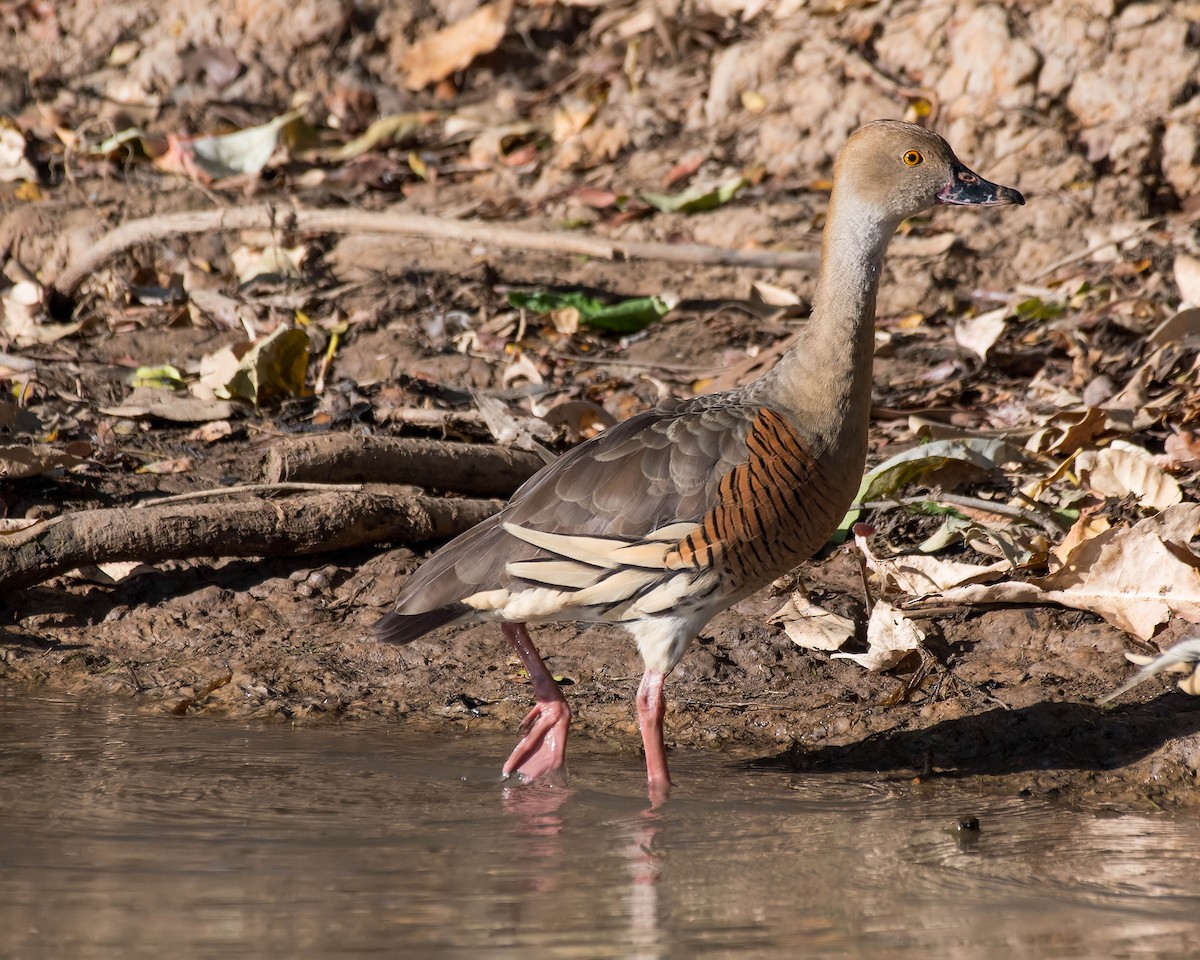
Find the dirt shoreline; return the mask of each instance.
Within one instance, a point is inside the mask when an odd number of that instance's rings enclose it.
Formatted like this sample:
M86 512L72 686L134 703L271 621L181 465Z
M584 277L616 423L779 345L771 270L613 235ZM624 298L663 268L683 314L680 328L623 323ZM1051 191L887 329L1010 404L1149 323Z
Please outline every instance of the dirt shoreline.
M917 674L882 675L800 650L764 619L779 601L765 592L715 619L668 682L668 746L722 751L730 756L798 772L854 771L928 779L975 777L984 789L1055 796L1091 806L1131 809L1192 807L1197 799L1195 772L1200 755L1200 702L1151 682L1108 710L1094 702L1123 679L1124 635L1087 614L1050 608L998 609L925 621L935 628L917 688L903 696ZM448 727L512 732L531 703L530 691L495 627L445 629L397 651L365 636L407 553L370 557L361 565L301 567L279 561L239 561L147 574L110 589L60 582L27 592L19 624L0 627L0 681L7 692L124 698L145 712L321 724L376 716L437 735ZM640 749L632 701L642 667L632 643L620 629L551 624L534 632L554 674L564 677L578 735L602 742L639 764ZM851 575L849 560L837 555L815 573Z

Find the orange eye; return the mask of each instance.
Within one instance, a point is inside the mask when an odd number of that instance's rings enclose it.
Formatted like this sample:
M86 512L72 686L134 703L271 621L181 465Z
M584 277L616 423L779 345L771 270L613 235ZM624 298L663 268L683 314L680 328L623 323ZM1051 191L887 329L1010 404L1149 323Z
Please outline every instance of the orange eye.
M923 161L923 156L918 150L908 150L903 156L903 162L909 166L915 166L919 164Z

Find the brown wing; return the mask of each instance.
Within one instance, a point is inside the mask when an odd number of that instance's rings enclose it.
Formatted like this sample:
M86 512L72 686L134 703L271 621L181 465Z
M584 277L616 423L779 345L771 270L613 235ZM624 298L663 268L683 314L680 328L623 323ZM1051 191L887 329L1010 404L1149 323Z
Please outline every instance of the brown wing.
M431 557L410 579L396 605L397 614L412 615L448 606L471 594L507 583L506 564L539 556L539 550L502 530L502 522L553 533L638 537L674 521L699 521L720 501L720 480L747 457L746 437L761 408L719 395L668 405L635 416L568 452L525 483L500 513L456 538Z

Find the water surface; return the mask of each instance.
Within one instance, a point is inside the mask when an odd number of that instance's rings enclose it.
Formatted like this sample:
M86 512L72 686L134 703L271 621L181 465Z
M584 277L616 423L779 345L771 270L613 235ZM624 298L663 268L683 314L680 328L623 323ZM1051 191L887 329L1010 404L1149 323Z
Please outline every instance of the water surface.
M647 809L640 761L573 740L570 788L504 788L496 774L512 743L492 735L415 736L398 723L305 728L136 715L123 706L89 707L0 697L0 956L16 958L135 958L391 956L421 958L1015 958L1188 957L1200 953L1200 830L1189 817L1086 814L1046 800L990 795L965 783L754 770L712 754L673 754L674 796L657 812ZM979 818L977 836L954 830L966 814Z

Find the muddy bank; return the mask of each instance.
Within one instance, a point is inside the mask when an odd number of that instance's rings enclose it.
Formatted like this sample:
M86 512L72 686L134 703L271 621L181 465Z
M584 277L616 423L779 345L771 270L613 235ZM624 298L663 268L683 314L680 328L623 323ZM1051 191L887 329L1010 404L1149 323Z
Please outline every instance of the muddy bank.
M885 776L978 777L997 789L1055 794L1115 808L1192 805L1200 730L1200 702L1155 684L1113 709L1097 708L1093 700L1123 680L1124 635L1087 614L1044 608L968 611L926 620L932 638L918 663L898 674L869 674L853 664L802 651L764 620L780 601L767 592L716 618L684 658L668 686L668 745L718 750L730 756L819 775L822 770L875 771ZM400 650L381 646L365 634L413 558L406 550L314 568L276 561L183 564L109 588L57 585L32 589L21 601L22 619L0 630L6 685L79 697L120 696L151 712L319 723L378 716L437 735L448 728L515 731L533 699L527 682L495 626L443 630ZM552 672L563 679L580 735L601 740L639 764L640 745L632 701L641 673L640 658L622 630L558 624L535 631ZM845 590L854 569L843 555L813 574L812 584Z

